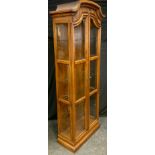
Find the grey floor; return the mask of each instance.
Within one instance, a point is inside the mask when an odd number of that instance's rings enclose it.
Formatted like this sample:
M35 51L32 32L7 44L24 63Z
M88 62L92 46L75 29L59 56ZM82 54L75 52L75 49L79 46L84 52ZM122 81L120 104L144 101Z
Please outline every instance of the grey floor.
M73 153L69 151L61 145L57 143L57 122L54 120L48 122L48 155L83 155L107 155L107 118L105 117L100 117L100 123L101 125L99 129L84 143L76 153Z

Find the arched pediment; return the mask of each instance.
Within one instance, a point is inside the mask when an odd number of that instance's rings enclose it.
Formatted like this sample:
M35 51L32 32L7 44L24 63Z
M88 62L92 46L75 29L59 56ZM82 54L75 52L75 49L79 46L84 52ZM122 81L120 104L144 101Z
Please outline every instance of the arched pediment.
M78 25L81 21L83 18L83 16L85 16L89 14L90 14L90 17L93 18L94 22L97 27L100 27L101 23L101 21L104 16L101 10L101 7L97 4L91 1L87 0L79 0L81 1L77 1L69 3L58 5L56 11L51 11L50 14L52 14L54 16L62 14L65 14L70 15L70 13L73 17L73 23L74 25Z

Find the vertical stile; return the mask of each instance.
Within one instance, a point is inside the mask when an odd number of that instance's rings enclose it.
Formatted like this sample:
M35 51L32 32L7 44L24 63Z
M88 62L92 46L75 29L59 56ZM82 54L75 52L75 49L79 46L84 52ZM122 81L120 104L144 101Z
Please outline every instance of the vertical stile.
M89 128L89 121L88 123L89 119L89 103L88 105L89 101L89 36L88 38L89 34L89 18L87 15L85 22L85 47L86 61L86 65L85 63L86 67L85 79L86 81L85 80L86 88L86 93L85 108L85 125L87 131Z
M88 89L87 87L88 91L88 101L87 105L88 111L88 121L87 119L88 123L88 127L90 128L90 115L89 117L90 113L90 97L89 93L90 89L90 77L89 79L90 75L90 11L88 14L88 73L87 77L88 79L87 84L88 82Z
M72 138L73 133L72 122L72 117L71 117L73 112L72 109L72 92L71 94L72 90L72 74L71 59L71 45L72 43L70 37L71 37L70 34L71 30L70 21L68 24L68 48L69 52L68 50L69 54L69 91L70 101L69 99L70 103L69 105L70 107L70 120L71 126L70 130L71 140Z
M97 114L97 119L99 119L99 107L100 93L100 50L101 46L100 48L101 44L101 28L98 29L97 37L98 41L97 48L97 57L98 55L97 64L97 91L98 89L97 96L97 108L96 112Z
M70 53L71 69L71 77L72 75L71 79L72 83L71 84L72 89L71 91L72 95L71 100L72 98L71 102L72 112L72 139L74 143L75 141L75 74L74 76L75 72L74 59L75 55L74 48L74 27L72 22L70 25L71 32L70 35L70 43L71 41L70 48L71 46L70 50L71 48Z
M53 27L54 39L55 37L54 42L54 48L55 62L55 71L56 85L56 96L58 105L57 103L57 110L58 124L58 134L60 134L60 126L61 128L60 119L60 105L59 104L61 103L58 103L58 82L57 78L58 80L58 72L57 67L58 69L57 58L57 41L56 28L56 24L53 18Z

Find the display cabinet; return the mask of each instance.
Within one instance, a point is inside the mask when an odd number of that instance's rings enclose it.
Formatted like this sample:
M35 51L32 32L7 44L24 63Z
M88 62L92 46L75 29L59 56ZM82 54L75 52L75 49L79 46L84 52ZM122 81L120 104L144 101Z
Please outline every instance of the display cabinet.
M58 5L56 11L51 11L50 14L53 19L53 25L54 45L55 57L56 79L57 104L58 122L58 142L60 143L72 151L76 151L96 130L99 126L99 100L100 78L100 56L101 34L101 21L104 16L99 5L91 1L82 0L70 3Z

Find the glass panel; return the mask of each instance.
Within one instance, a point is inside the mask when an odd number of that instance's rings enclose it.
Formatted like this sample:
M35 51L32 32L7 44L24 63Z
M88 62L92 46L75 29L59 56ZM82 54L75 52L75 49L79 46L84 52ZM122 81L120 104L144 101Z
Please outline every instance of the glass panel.
M83 131L85 130L85 101L81 101L80 103L76 104L76 137Z
M61 135L66 137L69 138L71 137L70 132L71 127L70 126L70 105L59 102L60 106L60 119L59 117L60 121L60 133Z
M97 55L96 52L97 38L97 29L94 24L92 19L91 18L90 27L90 56L96 56Z
M84 27L85 29L84 21L82 21L82 23L76 27L75 26L74 35L75 50L75 60L82 59L84 59L85 55L84 51L85 47L84 44L85 46L85 40L84 36L85 32Z
M76 100L84 96L85 96L85 63L81 63L83 64L77 64L75 70L75 76L76 82L75 80L76 88Z
M90 62L90 91L92 91L97 88L97 61L95 60L91 61Z
M63 64L58 64L58 97L66 100L69 100L69 65Z
M95 94L91 96L90 97L90 124L97 118L96 115L96 107L97 99L97 95Z
M56 28L57 30L57 58L59 59L68 60L69 58L68 42L68 25L66 24L57 24Z

